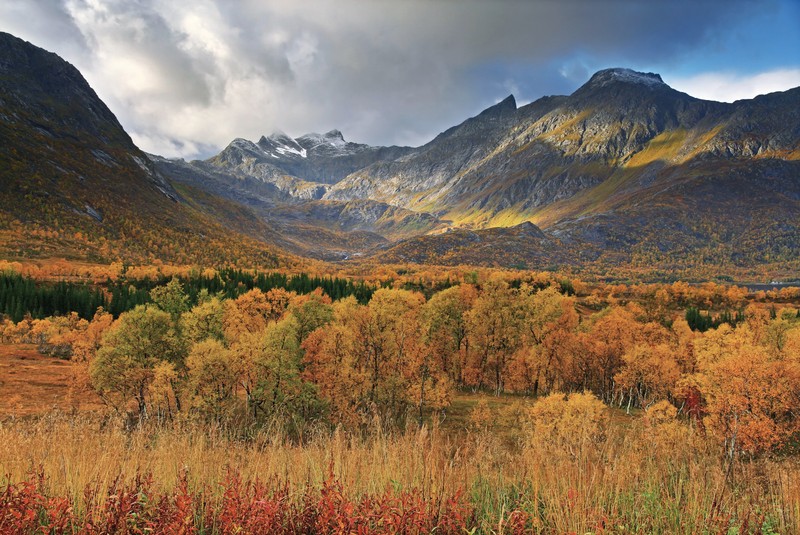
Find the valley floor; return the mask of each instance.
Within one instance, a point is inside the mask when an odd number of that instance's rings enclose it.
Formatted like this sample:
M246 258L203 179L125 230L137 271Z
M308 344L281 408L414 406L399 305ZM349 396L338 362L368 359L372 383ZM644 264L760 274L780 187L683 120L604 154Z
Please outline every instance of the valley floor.
M621 285L591 284L549 273L490 271L366 272L358 280L295 274L129 268L117 273L49 265L26 274L6 273L0 278L3 318L0 349L0 535L33 533L310 534L511 534L664 533L751 534L800 533L800 421L796 418L800 380L800 296L798 288L752 291L722 284Z
M95 410L103 408L101 401L93 392L81 390L80 395L75 395L75 376L76 366L70 361L42 355L33 344L0 344L0 420L4 419L43 415L51 411L68 412L75 410Z
M0 345L0 445L0 533L131 533L152 531L162 533L795 533L800 529L800 467L794 457L774 456L729 463L699 429L676 422L653 423L640 415L613 410L604 433L590 443L558 441L556 435L531 437L519 416L524 397L458 393L440 424L408 425L405 430L388 430L378 423L355 434L325 427L309 430L304 437L289 438L277 424L244 433L189 419L127 428L118 420L91 410L99 407L97 400L85 401L77 413L67 415L74 407L70 393L72 363L38 355L32 345Z

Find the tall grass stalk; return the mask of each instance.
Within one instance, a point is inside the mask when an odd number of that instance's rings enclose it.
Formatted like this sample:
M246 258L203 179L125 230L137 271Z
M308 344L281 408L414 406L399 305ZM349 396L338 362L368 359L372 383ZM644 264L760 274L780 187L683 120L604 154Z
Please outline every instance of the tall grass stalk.
M727 533L732 529L739 533L800 533L800 467L794 459L764 459L736 463L735 476L718 504L714 502L717 491L725 482L725 465L714 444L685 427L678 436L663 436L639 423L613 426L603 440L577 455L520 439L515 448L488 431L456 436L446 434L436 427L389 432L378 426L370 433L351 434L340 430L319 429L307 434L302 444L291 441L278 424L242 438L222 428L187 422L147 426L128 431L114 421L52 415L38 420L0 423L0 490L42 471L46 495L68 498L78 515L95 505L85 503L87 487L98 491L92 496L105 496L119 478L128 483L139 474L152 474L154 490L169 496L180 484L181 473L187 475L189 492L203 492L203 508L216 508L224 491L222 484L232 470L245 481L273 481L288 488L288 500L297 502L332 476L342 484L342 492L354 500L390 491L415 491L428 502L438 503L463 491L474 509L476 533L511 533L503 527L518 519L529 533Z

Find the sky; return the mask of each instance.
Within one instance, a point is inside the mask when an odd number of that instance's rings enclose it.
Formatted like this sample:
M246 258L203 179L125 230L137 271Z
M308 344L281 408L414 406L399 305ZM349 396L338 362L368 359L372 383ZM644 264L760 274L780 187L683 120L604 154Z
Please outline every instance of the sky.
M1 0L0 29L55 52L78 68L142 150L169 157L207 158L238 137L254 140L279 130L296 137L306 133L340 129L347 140L378 145L418 145L513 93L519 105L546 95L572 93L600 68L623 67L660 74L668 84L695 97L728 102L800 85L800 0L542 0L95 0Z

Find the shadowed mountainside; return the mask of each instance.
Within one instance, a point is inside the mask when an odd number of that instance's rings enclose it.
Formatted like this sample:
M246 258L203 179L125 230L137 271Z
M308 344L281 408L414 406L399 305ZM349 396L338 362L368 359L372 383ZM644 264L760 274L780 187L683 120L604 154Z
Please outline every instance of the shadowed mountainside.
M111 260L193 262L214 265L231 262L277 266L294 261L265 242L271 228L245 207L189 187L174 187L133 143L114 116L73 66L51 53L5 33L0 33L0 236L0 251L5 258L58 256L103 261Z

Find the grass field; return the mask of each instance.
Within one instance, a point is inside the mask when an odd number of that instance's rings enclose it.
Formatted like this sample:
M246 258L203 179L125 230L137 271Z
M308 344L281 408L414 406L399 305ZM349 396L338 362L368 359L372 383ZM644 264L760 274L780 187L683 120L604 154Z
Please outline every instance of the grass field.
M40 415L55 410L66 412L74 410L95 410L103 407L99 398L91 392L82 391L80 395L75 395L72 388L75 366L69 361L41 355L34 345L20 344L0 344L0 418Z
M689 426L648 427L640 416L612 410L606 432L588 448L572 451L546 437L532 440L525 432L524 412L532 401L521 397L459 392L439 424L388 431L379 424L355 434L320 426L299 440L289 437L278 424L244 433L188 419L127 429L119 419L102 415L100 400L91 396L77 401L70 393L73 364L38 355L33 346L2 346L0 374L0 533L158 533L553 533L681 533L740 534L797 533L800 528L800 467L794 458L771 457L729 466L712 443Z

